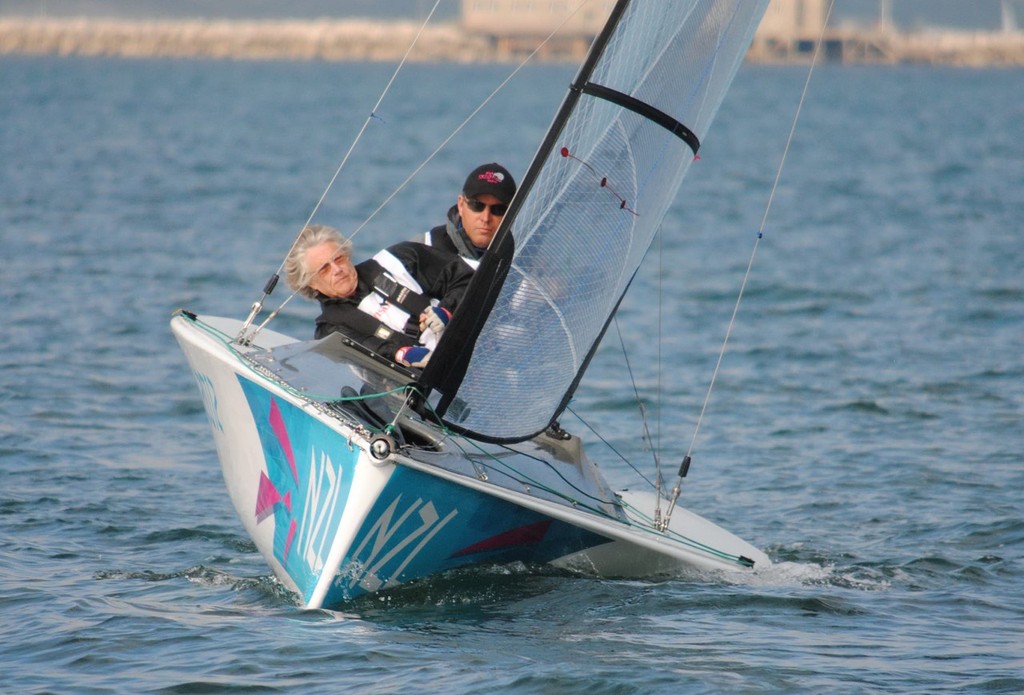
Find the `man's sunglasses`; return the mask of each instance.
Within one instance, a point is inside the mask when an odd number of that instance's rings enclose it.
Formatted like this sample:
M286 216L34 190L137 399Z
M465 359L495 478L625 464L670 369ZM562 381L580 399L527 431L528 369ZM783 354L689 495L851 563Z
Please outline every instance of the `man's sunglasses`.
M465 201L470 210L475 213L481 213L489 206L491 214L498 217L502 217L507 212L509 205L504 203L492 204L488 204L472 198L465 198Z

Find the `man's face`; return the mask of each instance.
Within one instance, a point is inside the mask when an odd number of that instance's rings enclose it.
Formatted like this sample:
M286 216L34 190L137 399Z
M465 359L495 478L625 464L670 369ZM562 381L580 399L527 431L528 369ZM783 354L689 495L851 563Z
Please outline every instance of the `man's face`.
M326 242L313 247L307 251L305 259L306 269L312 273L312 278L309 283L309 287L328 297L335 298L343 298L352 296L355 292L358 284L358 277L354 266L348 253L340 251L336 243Z
M458 195L458 211L465 231L471 242L478 248L486 248L496 232L508 206L491 194L482 194L473 198L467 198L462 195Z

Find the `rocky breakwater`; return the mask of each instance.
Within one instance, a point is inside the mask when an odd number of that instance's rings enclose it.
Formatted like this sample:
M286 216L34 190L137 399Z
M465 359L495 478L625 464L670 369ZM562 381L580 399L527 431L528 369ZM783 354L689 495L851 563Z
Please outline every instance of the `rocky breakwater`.
M412 43L421 26L410 22L381 23L363 20L265 21L207 21L203 20L143 21L84 19L37 19L3 18L0 22L0 54L147 57L194 57L250 59L314 59L338 61L353 60L390 61L400 59ZM486 42L467 37L456 24L446 24L425 28L409 56L409 60L470 62L486 59L491 51Z

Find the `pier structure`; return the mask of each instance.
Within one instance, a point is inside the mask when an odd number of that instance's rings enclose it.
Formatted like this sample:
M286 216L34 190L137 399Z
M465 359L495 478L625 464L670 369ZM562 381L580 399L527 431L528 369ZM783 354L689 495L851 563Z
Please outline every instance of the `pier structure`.
M866 27L826 27L828 0L772 0L758 29L747 57L750 62L773 63L808 63L816 54L828 62L889 64L906 63L937 63L970 66L993 65L1024 65L1024 33L1016 31L1012 0L1002 1L1003 28L1000 32L940 30L906 33L899 31L892 20L892 0L879 0L878 21ZM612 0L594 0L574 15L575 0L462 0L461 26L466 35L484 43L494 59L506 61L519 60L535 51L541 60L581 60L615 4Z
M461 25L466 34L486 42L499 60L520 59L536 50L541 58L564 58L581 61L590 44L601 29L614 4L612 0L596 0L584 6L585 10L571 15L574 0L462 0ZM758 62L803 62L811 59L820 40L827 59L840 61L891 62L894 56L888 31L846 32L828 32L822 39L827 13L826 0L772 0L756 33L748 59ZM558 27L557 32L537 48L553 27ZM888 12L883 1L883 14Z
M579 0L462 0L461 20L420 28L415 22L324 19L312 20L148 20L0 17L0 55L70 55L140 57L189 57L258 60L284 59L346 61L391 61L400 60L418 35L410 60L424 62L517 62L534 53L537 61L580 62L614 6L613 0L593 0L574 13ZM1024 66L1024 33L1017 28L1012 0L1004 0L1002 30L989 32L942 29L902 33L891 21L891 0L880 0L879 21L869 26L826 26L826 0L772 0L746 57L751 63L808 63L817 53L822 60L840 63L925 63L967 66Z
M747 58L754 62L800 63L812 60L816 53L828 62L889 64L910 63L952 64L966 66L1003 65L1024 65L1024 33L1017 30L1012 5L1008 0L1002 0L1002 31L995 32L936 29L913 32L901 32L892 21L892 0L880 0L878 20L868 27L825 27L827 0L773 0L755 37Z

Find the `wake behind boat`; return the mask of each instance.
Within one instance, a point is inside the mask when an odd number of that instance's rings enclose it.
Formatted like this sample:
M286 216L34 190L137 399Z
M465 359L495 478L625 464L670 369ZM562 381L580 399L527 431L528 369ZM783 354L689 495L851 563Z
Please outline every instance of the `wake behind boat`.
M277 577L311 608L338 606L354 597L470 564L548 563L607 576L646 576L687 567L703 571L745 571L770 564L766 554L699 516L681 509L662 517L658 495L611 490L577 438L557 425L652 241L744 55L767 2L619 0L570 89L448 328L423 371L409 369L368 351L341 333L306 342L246 322L179 311L170 323L195 376L210 421L227 488L243 524Z

